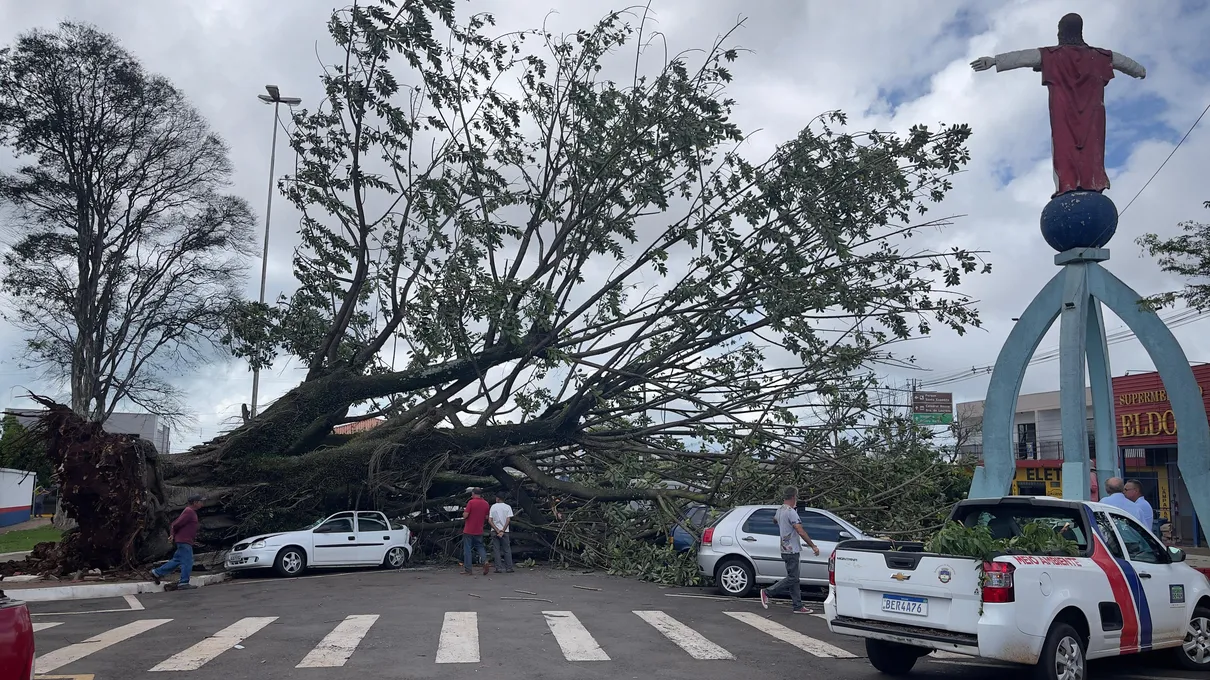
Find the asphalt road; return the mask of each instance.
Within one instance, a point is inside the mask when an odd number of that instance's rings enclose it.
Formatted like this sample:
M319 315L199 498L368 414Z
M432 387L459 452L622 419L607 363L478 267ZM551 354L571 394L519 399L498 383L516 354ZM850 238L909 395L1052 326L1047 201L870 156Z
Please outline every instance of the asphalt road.
M764 611L756 600L714 599L706 589L673 589L595 574L542 569L468 578L451 569L341 573L291 579L245 578L192 591L103 600L33 604L40 675L94 674L94 680L125 680L178 677L201 680L467 678L632 678L781 680L792 675L847 680L886 679L867 665L861 641L830 634L821 617L792 615L783 603ZM914 677L984 680L1017 680L1021 668L930 657L918 663ZM1198 678L1148 658L1092 664L1093 679ZM537 596L545 601L504 600Z

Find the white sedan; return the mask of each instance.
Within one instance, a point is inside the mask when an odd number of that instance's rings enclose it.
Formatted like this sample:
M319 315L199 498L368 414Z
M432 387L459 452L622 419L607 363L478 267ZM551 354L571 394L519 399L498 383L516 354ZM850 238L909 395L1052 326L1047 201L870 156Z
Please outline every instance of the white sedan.
M239 541L226 556L225 567L229 572L272 567L282 576L298 576L308 568L375 566L398 568L407 563L412 553L412 536L406 525L394 530L384 513L365 511L337 513L302 530L257 536Z

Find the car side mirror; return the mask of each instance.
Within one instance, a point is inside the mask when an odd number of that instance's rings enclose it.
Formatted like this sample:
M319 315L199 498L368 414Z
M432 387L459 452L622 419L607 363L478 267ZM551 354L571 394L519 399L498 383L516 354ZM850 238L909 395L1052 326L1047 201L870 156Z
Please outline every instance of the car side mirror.
M843 530L839 532L838 536L840 540L851 540L855 538L850 532L844 531Z
M1175 563L1180 562L1184 562L1186 559L1186 553L1182 549L1175 547L1169 547L1168 549L1171 561Z

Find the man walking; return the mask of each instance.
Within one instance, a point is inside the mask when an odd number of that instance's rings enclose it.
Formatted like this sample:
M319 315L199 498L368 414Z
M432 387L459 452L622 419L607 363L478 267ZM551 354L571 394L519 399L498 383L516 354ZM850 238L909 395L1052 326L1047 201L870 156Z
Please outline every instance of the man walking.
M495 567L497 572L514 573L514 568L510 540L510 523L514 514L511 506L506 503L502 495L497 494L490 509L488 521L492 529L492 539Z
M796 509L797 501L797 489L792 486L784 488L783 497L784 503L776 512L775 519L779 527L781 556L785 564L787 576L769 588L759 591L763 608L768 609L770 598L788 589L791 595L792 613L799 614L812 614L813 610L802 605L800 579L800 560L801 548L799 537L811 548L817 557L821 552L801 526L801 520Z
M175 546L174 556L163 565L151 571L152 578L156 585L161 584L161 579L179 567L182 573L175 590L186 590L196 588L189 582L193 564L193 549L200 523L197 512L202 506L205 500L200 494L188 497L187 505L170 527L170 536Z
M1123 510L1132 516L1137 517L1138 515L1136 504L1123 493L1125 485L1123 479L1119 477L1112 477L1106 481L1105 488L1106 495L1100 502Z
M1145 499L1141 482L1136 479L1131 479L1125 483L1124 496L1134 502L1135 506L1135 515L1143 525L1148 532L1154 532L1154 512L1152 507L1149 502Z
M464 575L472 575L472 546L476 549L483 566L483 574L488 576L490 565L487 559L483 538L484 525L490 509L489 503L481 497L482 491L478 488L473 488L471 492L471 497L463 511L464 522L463 537L463 551L464 555L463 570Z

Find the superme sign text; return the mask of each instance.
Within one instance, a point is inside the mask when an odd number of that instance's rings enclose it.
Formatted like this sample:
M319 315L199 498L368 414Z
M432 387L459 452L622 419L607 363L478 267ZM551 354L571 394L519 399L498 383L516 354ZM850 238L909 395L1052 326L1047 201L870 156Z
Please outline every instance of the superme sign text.
M1170 404L1168 392L1156 378L1153 382L1149 380L1133 389L1119 392L1115 389L1114 405L1118 439L1125 445L1158 445L1175 444L1178 428L1175 416ZM1145 389L1140 389L1148 382L1156 386ZM1199 384L1199 389L1205 398L1204 388Z

